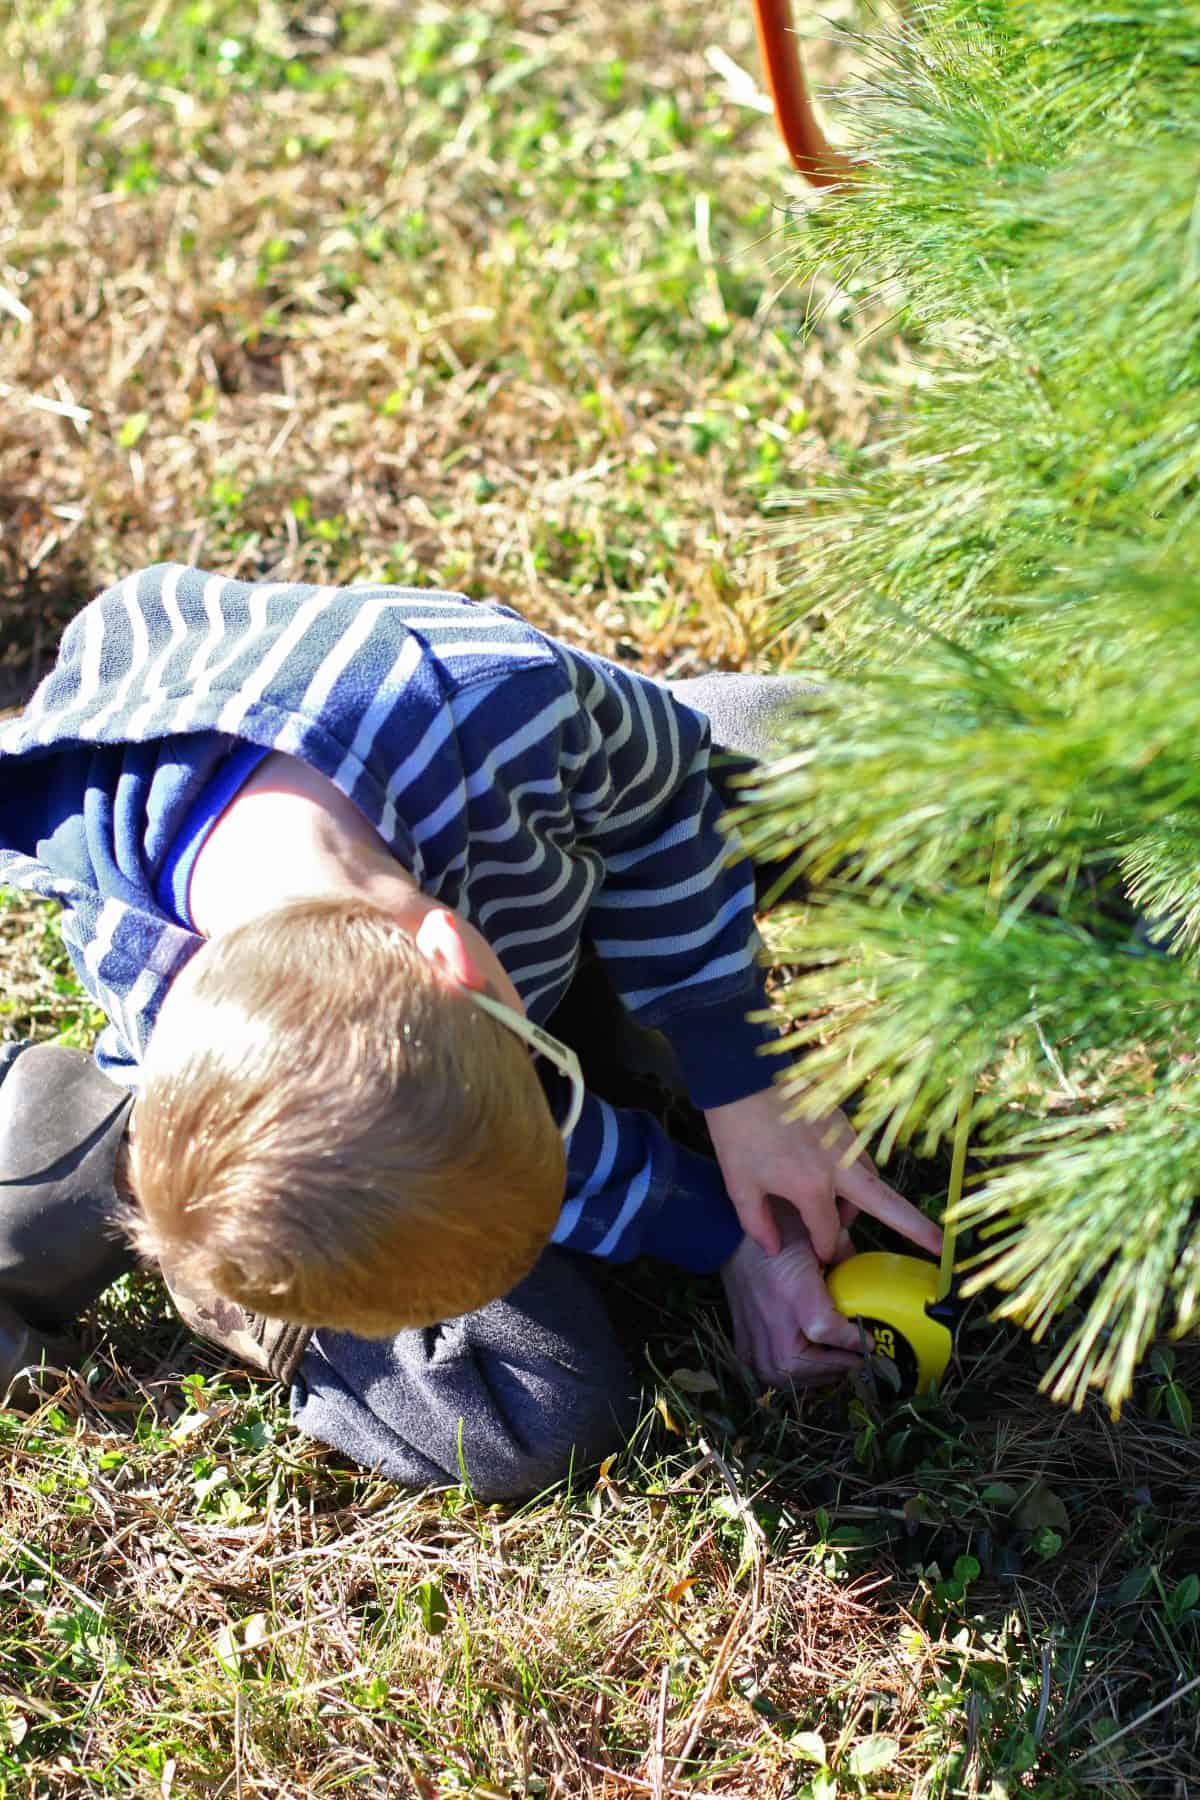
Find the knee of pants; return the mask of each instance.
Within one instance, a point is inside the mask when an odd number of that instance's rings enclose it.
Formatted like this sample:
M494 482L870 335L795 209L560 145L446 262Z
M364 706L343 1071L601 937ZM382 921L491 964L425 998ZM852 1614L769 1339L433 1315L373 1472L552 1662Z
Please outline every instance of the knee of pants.
M620 1448L637 1422L639 1403L633 1374L611 1333L584 1332L576 1343L529 1320L504 1319L504 1303L444 1326L406 1332L386 1342L357 1339L348 1334L318 1332L298 1372L291 1395L293 1417L302 1430L404 1486L418 1488L467 1482L480 1500L524 1499Z
M469 1483L480 1500L523 1499L548 1488L576 1473L588 1470L623 1447L636 1426L640 1405L632 1372L626 1364L618 1377L596 1382L579 1379L556 1385L553 1402L532 1426L526 1418L521 1434L512 1429L497 1433L488 1443L472 1443L464 1432L463 1458Z
M534 1327L498 1332L484 1313L380 1342L339 1332L317 1332L291 1387L291 1415L303 1431L405 1487L442 1487L466 1479L479 1499L524 1499L619 1450L639 1418L639 1395L630 1365L610 1332L583 1334L574 1343Z
M742 672L717 672L697 677L674 680L664 684L675 697L709 718L713 744L754 764L768 761L780 753L788 720L803 707L805 699L820 691L813 683L789 674L765 676Z
M16 1045L0 1059L0 1296L38 1330L59 1332L121 1273L137 1265L131 1245L118 1236L113 1223L117 1200L114 1182L115 1161L126 1130L130 1098L109 1081L86 1054L57 1044Z
M525 1499L588 1467L621 1448L637 1422L638 1406L631 1375L611 1388L591 1383L557 1383L547 1403L526 1408L518 1426L510 1417L439 1410L428 1431L400 1429L370 1403L359 1400L333 1368L309 1353L292 1387L291 1408L294 1421L305 1433L406 1488L438 1488L466 1481L477 1498L485 1502Z

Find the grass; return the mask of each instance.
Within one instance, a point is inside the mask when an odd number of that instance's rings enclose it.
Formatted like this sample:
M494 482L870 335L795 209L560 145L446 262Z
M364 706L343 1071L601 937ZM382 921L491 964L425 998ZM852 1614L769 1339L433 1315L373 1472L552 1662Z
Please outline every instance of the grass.
M742 70L755 71L748 6L496 0L462 10L431 4L333 6L14 1L0 29L0 697L15 702L45 665L63 621L101 584L139 564L174 556L259 576L440 582L512 602L540 624L661 673L761 662L769 655L776 552L762 529L774 487L854 451L870 432L873 385L904 352L885 338L868 363L833 295L814 337L799 341L811 297L790 288L778 224L796 186ZM732 1361L712 1286L630 1275L615 1295L647 1374L644 1426L612 1464L522 1508L481 1507L467 1491L405 1496L294 1436L280 1392L246 1378L179 1328L150 1276L118 1283L84 1327L85 1361L33 1417L0 1412L0 1795L770 1796L1185 1795L1200 1788L1200 1458L1190 1419L1200 1360L1192 1345L1154 1353L1119 1424L1095 1405L1064 1415L1035 1394L1048 1352L969 1313L943 1396L884 1412L867 1392L793 1398L758 1392ZM91 1036L96 1020L71 977L51 914L0 895L0 1036ZM939 1171L912 1167L899 1179L936 1196Z
M773 562L752 552L751 533L782 470L862 432L865 411L846 334L802 360L795 349L806 297L789 292L776 234L792 181L764 115L737 100L705 51L753 64L748 11L728 0L718 22L668 0L648 35L635 11L551 3L341 7L334 13L223 0L84 8L85 31L63 31L64 8L21 1L0 38L7 189L0 282L32 318L5 322L0 444L6 471L4 554L15 627L47 603L57 617L114 574L165 555L184 555L244 573L435 582L509 600L597 645L624 643L657 666L742 660L760 645Z

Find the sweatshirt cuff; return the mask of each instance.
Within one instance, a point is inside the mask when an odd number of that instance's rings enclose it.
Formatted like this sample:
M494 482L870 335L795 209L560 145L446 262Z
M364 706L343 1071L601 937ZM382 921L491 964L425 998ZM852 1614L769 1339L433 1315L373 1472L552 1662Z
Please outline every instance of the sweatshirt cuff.
M778 1075L792 1067L793 1057L778 1049L779 1030L771 1023L753 1021L745 1015L766 1008L765 984L760 981L734 999L681 1013L661 1022L659 1026L674 1050L691 1102L702 1110L729 1103L769 1088Z
M668 1175L665 1193L645 1229L638 1251L699 1275L717 1271L741 1243L743 1231L726 1191L718 1164L707 1156L672 1143L674 1165Z

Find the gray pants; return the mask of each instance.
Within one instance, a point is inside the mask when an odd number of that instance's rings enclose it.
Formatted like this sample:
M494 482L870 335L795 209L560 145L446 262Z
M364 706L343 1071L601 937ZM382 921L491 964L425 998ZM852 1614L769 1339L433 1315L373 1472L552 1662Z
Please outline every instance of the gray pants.
M292 1385L291 1412L305 1432L402 1484L422 1487L468 1480L481 1499L529 1495L620 1446L637 1418L637 1385L584 1261L552 1248L512 1293L468 1316L378 1342L326 1330L316 1333ZM133 1260L111 1230L112 1166L127 1103L86 1058L64 1051L57 1059L25 1059L11 1047L0 1052L0 1362L7 1329L60 1330ZM710 716L715 741L734 754L717 773L718 781L770 753L772 728L805 689L788 678L717 675L671 685L681 700ZM601 1020L588 997L589 1026L615 1037L637 1033L614 995Z
M553 1484L573 1468L587 1468L627 1440L639 1415L638 1386L583 1260L551 1248L513 1293L463 1317L377 1342L326 1330L316 1334L292 1386L292 1416L306 1433L406 1486L423 1487L467 1480L480 1499L520 1498Z

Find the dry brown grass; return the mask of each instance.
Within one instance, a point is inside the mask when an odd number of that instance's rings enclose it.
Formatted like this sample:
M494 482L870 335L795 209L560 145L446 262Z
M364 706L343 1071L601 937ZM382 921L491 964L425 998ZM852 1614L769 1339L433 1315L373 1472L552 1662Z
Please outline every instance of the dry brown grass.
M1197 1526L1183 1523L1200 1469L1195 1445L1135 1414L1117 1431L1098 1407L1066 1417L1033 1396L1028 1371L1010 1361L1004 1400L983 1408L969 1381L996 1369L978 1361L950 1404L906 1419L925 1444L917 1465L891 1473L869 1466L830 1402L748 1404L726 1359L704 1400L666 1384L666 1407L598 1481L521 1510L476 1506L467 1495L405 1496L279 1434L270 1408L239 1378L179 1390L179 1336L163 1326L139 1381L103 1352L84 1381L72 1376L42 1416L8 1431L0 1668L13 1713L69 1752L33 1765L38 1794L145 1792L392 1795L785 1796L797 1794L819 1736L841 1793L989 1793L984 1776L1026 1739L1034 1792L1185 1796L1200 1773L1200 1747L1166 1711L1107 1753L1102 1737L1187 1681L1153 1585L1128 1582L1133 1521L1195 1549ZM1041 1560L1019 1505L987 1499L1000 1482L1070 1519L1068 1552ZM964 1596L944 1588L957 1547L983 1560ZM876 1778L854 1777L855 1753L888 1740Z
M249 575L428 580L495 595L603 650L626 643L656 666L741 662L760 650L773 559L751 541L766 489L745 482L760 447L783 445L791 468L864 429L854 345L833 325L806 351L796 345L802 298L787 294L778 207L798 191L769 125L706 60L713 48L754 70L749 7L727 0L717 15L669 0L645 20L625 10L541 0L476 9L427 81L411 48L418 35L453 37L453 8L402 4L317 17L290 5L218 8L231 34L251 16L265 56L296 59L337 88L187 88L186 68L155 78L120 63L143 7L84 5L70 34L59 11L22 1L0 36L0 103L11 115L0 215L0 283L29 313L0 325L0 565L9 647L47 655L56 624L95 588L135 566L174 557ZM631 103L611 100L602 71L629 70ZM529 113L539 107L551 122L530 142ZM73 91L53 97L65 69Z

